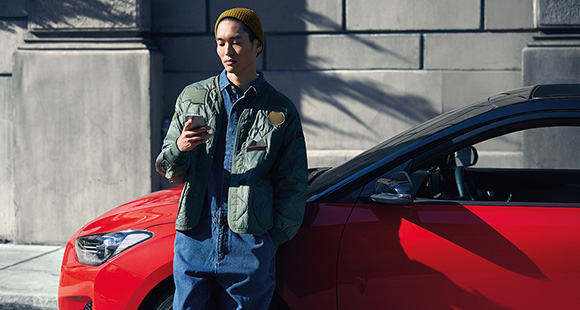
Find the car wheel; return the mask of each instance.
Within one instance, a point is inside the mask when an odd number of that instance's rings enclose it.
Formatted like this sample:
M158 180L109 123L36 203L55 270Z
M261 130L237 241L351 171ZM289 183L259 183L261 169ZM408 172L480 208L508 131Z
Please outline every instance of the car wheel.
M173 301L174 295L173 293L165 297L165 299L162 299L159 304L155 307L154 306L154 310L169 310L173 309Z

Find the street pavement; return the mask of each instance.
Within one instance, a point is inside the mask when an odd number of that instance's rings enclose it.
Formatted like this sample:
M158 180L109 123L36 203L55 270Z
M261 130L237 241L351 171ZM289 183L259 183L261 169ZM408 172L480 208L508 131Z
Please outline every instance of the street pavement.
M60 267L64 253L64 246L30 245L8 244L0 244L0 310L51 310L58 309L57 299Z

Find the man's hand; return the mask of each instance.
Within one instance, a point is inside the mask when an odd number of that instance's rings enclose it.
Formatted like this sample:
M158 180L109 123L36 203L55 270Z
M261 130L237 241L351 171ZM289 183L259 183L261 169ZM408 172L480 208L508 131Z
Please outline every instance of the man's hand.
M207 139L214 135L208 131L212 128L210 127L200 127L192 130L190 127L193 119L189 119L185 124L182 132L180 136L177 140L177 145L180 151L184 152L188 152L194 148L198 145L205 143Z

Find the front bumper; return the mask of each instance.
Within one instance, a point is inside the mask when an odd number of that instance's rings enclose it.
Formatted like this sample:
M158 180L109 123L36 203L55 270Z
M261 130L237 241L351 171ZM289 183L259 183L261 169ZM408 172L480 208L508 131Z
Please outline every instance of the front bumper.
M89 266L80 264L76 260L76 254L74 248L74 241L68 243L65 252L60 278L58 303L61 310L74 309L83 309L87 304L92 304L94 309L137 309L140 303L146 295L157 283L135 274L108 262L100 266Z
M128 310L137 309L148 294L162 281L172 276L172 268L174 229L174 224L153 226L148 230L154 232L154 237L123 252L100 266L90 266L79 263L76 256L75 243L78 234L72 237L67 244L64 255L61 271L58 296L59 309L64 310L83 309L112 310L119 309Z

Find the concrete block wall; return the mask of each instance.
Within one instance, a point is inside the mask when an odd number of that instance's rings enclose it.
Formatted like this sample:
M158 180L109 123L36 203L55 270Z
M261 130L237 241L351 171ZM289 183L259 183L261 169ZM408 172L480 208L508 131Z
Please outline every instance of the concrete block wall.
M16 55L15 64L20 70L14 76L15 101L19 104L14 108L15 133L15 148L12 162L15 182L14 197L18 210L15 239L46 243L65 240L84 224L116 206L148 193L152 190L156 175L151 160L153 148L158 149L160 122L159 114L151 103L155 100L149 88L154 82L150 74L155 71L156 55L144 48L127 51L100 50L86 45L87 50L69 50L65 48L40 52L34 49L22 49Z
M250 7L260 15L266 34L265 51L258 61L258 66L272 84L287 95L299 106L304 123L310 166L334 166L385 139L442 112L477 101L497 92L522 86L521 75L522 66L521 51L537 32L534 26L534 0L449 0L443 1L415 0L364 0L312 0L265 2L256 0L235 1L168 1L154 0L153 4L152 31L164 55L164 118L171 116L175 99L182 88L193 81L218 73L222 68L215 52L213 29L215 20L223 10L236 6ZM481 158L490 157L489 161L518 152L493 143L486 146ZM175 19L167 18L167 13L181 10L192 13L188 16L177 14Z
M542 83L580 83L580 76L578 68L580 68L580 2L573 0L538 0L537 4L539 11L537 25L546 32L536 37L522 52L524 70L523 75L523 85L532 85ZM561 127L525 132L523 136L524 165L532 167L547 168L562 168L577 169L580 165L580 159L577 155L580 151L580 146L578 142L580 135L580 129L576 127L567 128ZM530 147L541 143L542 147Z
M82 1L74 0L28 0L30 13L30 29L35 32L43 32L48 33L52 32L73 31L118 32L122 31L147 30L150 28L150 2L138 0L126 0L122 1L112 0L86 0Z
M0 120L0 155L4 159L0 165L0 239L29 243L63 243L84 224L114 207L159 188L159 175L155 172L152 159L158 153L161 137L162 58L158 50L139 35L150 30L149 1L131 0L121 2L109 0L78 1L74 0L54 1L18 0L0 3L0 105L2 113Z
M258 69L264 72L268 81L292 99L300 109L304 125L310 166L333 166L406 129L443 112L483 99L490 95L530 83L568 81L570 76L578 76L572 65L578 62L578 44L567 41L548 47L536 38L542 29L551 33L563 25L577 29L578 3L573 0L294 0L271 1L251 0L124 0L12 0L0 2L0 154L5 160L0 163L0 238L22 242L61 243L86 222L101 213L147 192L171 185L161 182L151 166L161 144L161 125L172 116L175 99L185 85L221 72L222 67L215 53L214 21L223 10L236 6L250 7L260 15L266 32L265 52L258 60ZM480 161L491 165L522 166L526 136L515 134L480 146ZM52 119L40 131L41 137L34 136L34 126L39 118ZM562 69L566 76L551 74L548 66ZM38 147L27 145L27 141L35 141ZM93 143L78 141L85 136Z
M14 104L12 87L13 81L13 55L17 48L22 42L27 26L26 0L16 0L14 1L2 1L0 4L0 156L3 160L0 163L0 242L11 239L15 234L16 208L14 201L14 163L12 162L14 151Z

